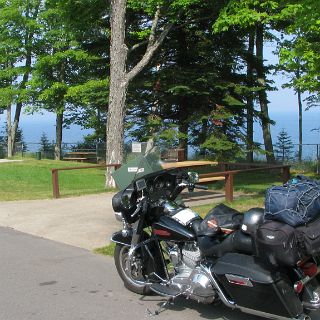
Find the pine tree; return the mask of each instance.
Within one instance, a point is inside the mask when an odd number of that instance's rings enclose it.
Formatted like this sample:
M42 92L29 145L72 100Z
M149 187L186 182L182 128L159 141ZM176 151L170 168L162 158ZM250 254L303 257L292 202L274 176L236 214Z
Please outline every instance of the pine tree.
M282 129L277 137L276 149L275 151L277 159L281 161L282 162L287 162L293 159L292 158L292 157L294 145L293 144L290 136L285 129Z
M42 152L42 156L45 158L53 158L54 152L54 143L50 142L46 133L42 132L40 139L40 147L39 151Z

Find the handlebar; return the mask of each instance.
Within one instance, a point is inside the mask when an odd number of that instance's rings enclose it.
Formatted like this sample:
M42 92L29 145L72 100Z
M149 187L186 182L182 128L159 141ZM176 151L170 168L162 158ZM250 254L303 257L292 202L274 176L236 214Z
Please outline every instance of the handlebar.
M208 190L208 187L207 186L203 186L198 184L194 184L194 187L197 189Z

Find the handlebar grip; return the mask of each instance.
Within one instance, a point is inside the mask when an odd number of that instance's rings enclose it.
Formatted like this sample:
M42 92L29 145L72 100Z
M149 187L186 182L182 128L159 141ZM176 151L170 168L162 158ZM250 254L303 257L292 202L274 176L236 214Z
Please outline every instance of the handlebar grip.
M197 189L208 190L208 187L207 186L203 186L198 184L196 184L193 186Z

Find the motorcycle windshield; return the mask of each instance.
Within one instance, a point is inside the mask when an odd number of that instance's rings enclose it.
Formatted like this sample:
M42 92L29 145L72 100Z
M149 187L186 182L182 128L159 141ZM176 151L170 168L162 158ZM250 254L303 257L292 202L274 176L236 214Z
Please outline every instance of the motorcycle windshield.
M133 153L129 154L128 159L118 170L114 171L112 175L119 189L124 189L130 185L134 180L141 178L146 175L162 170L160 152L157 147L149 147L149 149L147 145L146 151L142 153Z

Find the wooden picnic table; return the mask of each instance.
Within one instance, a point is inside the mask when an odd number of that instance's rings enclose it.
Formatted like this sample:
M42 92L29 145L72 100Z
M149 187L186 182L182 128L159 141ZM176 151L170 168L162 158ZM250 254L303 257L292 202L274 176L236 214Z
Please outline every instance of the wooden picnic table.
M87 162L92 162L96 163L97 161L97 157L96 152L70 152L66 153L64 158L62 159L66 161Z
M219 162L211 161L181 161L179 162L162 162L161 165L164 169L177 168L186 168L200 166L217 165L218 163Z
M177 168L184 168L197 167L210 166L214 166L218 165L218 162L213 161L209 161L201 160L199 161L189 161L173 162L163 163L161 164L164 169ZM205 174L200 174L199 177L199 183L203 184L208 183L216 182L218 181L222 181L226 179L225 175L221 174L220 176L208 177L203 175Z

